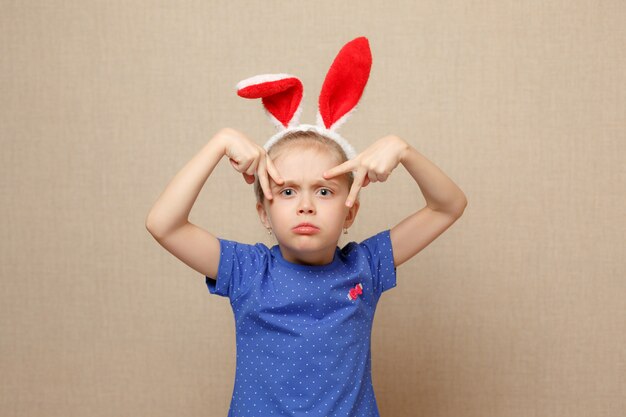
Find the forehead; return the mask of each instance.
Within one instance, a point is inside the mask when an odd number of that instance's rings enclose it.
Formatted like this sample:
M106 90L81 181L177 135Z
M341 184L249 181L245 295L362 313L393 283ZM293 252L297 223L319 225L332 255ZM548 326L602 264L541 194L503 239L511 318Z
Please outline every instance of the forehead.
M321 182L339 185L345 182L345 175L337 176L327 180L323 177L323 173L341 163L337 156L330 152L322 149L298 147L294 146L284 152L281 152L276 159L271 159L283 179L292 183L306 183Z

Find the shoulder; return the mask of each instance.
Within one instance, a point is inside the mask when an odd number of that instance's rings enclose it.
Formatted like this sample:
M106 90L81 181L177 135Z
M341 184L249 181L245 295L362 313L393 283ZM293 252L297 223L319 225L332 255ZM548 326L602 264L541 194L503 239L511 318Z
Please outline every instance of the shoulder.
M266 244L259 242L253 244L241 242L224 238L218 238L220 245L221 255L223 256L228 255L240 257L250 256L255 258L268 257L270 256L271 250Z
M394 264L393 251L390 233L390 229L387 229L370 236L360 242L351 242L342 249L348 254L349 262L357 267L358 271L369 271L368 276L374 292L377 298L384 292L396 286L396 268Z
M270 249L265 244L261 243L250 244L223 238L218 238L220 246L220 255L216 278L206 276L206 283L211 293L229 297L232 303L249 290L254 282L258 282L257 278L267 270Z
M243 250L255 250L268 251L271 249L267 245L261 242L251 243L247 243L235 240L228 239L223 237L218 237L218 239L222 245L226 245L239 248Z
M390 229L386 229L359 241L361 242L352 241L346 244L340 251L346 256L355 253L361 254L366 256L369 258L383 251L391 251L391 244Z

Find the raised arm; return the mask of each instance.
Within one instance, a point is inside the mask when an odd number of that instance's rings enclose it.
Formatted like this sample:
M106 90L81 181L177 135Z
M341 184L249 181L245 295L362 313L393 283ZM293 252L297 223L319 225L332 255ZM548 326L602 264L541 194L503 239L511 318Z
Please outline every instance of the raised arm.
M328 170L323 175L327 179L350 171L354 171L354 181L346 201L347 206L354 204L361 187L365 187L371 182L386 181L393 170L401 163L416 181L426 200L427 205L403 220L390 230L395 266L397 267L415 255L442 233L461 216L467 204L467 200L460 188L437 167L404 140L394 135L388 135L379 139L354 158Z
M415 255L433 241L454 223L463 213L467 204L467 198L460 188L444 173L434 164L426 158L413 147L409 145L400 160L401 163L415 180L426 201L426 206L407 217L391 229L390 234L394 256L394 263L397 267Z
M217 274L220 256L220 247L219 240L209 232L193 224L188 221L189 214L204 184L222 157L227 156L234 169L242 174L248 185L255 182L255 174L259 176L260 184L268 199L272 199L269 183L268 173L278 183L282 183L277 170L263 148L235 129L225 128L219 131L174 177L152 207L146 219L146 228L163 247L187 265L204 275L215 278Z
M219 242L215 236L188 221L189 214L203 186L225 153L224 131L220 131L180 170L163 191L149 212L146 219L146 228L157 241L167 250L183 262L195 270L211 277L215 277L219 263L220 247Z

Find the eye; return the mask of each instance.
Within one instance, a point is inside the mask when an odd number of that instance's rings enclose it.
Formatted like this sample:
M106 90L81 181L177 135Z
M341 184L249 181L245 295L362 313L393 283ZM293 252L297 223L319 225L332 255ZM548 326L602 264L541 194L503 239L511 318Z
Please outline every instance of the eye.
M293 191L292 189L288 188L283 190L280 193L280 194L285 195L292 195L290 194L282 194L288 191Z
M321 192L326 191L326 193L322 195L327 196L328 196L332 194L333 194L332 190L331 190L327 188L323 188L320 190Z

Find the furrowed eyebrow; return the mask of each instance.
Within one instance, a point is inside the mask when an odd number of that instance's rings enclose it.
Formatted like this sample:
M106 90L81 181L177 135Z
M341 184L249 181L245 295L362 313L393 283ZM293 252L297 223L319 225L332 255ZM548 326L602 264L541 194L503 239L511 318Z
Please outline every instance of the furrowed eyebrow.
M338 182L334 180L330 180L320 179L322 180L317 180L313 185L333 185L336 187L340 186ZM280 185L273 183L273 188L288 186L298 186L298 183L294 181L290 180L284 180L284 184Z

